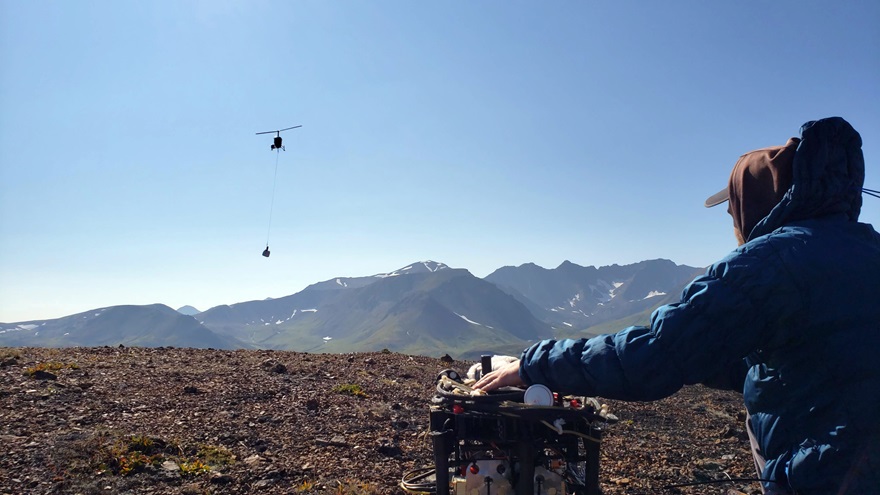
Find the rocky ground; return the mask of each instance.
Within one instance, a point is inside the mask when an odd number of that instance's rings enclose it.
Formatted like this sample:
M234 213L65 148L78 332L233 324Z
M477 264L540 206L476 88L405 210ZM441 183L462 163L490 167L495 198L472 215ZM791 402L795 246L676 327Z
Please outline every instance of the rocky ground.
M336 355L287 352L105 347L60 349L0 348L0 494L267 494L310 493L351 494L403 494L398 485L403 473L433 465L428 410L438 372L449 367L465 373L471 363L389 353L340 354ZM757 482L741 481L681 487L669 486L700 481L754 477L740 396L689 386L671 398L653 403L606 402L621 421L608 427L602 446L600 481L603 494L651 494L760 493Z

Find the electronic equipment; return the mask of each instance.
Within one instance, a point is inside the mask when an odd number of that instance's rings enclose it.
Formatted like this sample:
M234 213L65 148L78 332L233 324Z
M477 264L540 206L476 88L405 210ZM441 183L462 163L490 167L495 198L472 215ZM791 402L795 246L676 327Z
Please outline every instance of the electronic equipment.
M607 425L618 420L595 398L565 396L561 397L543 386L530 390L507 387L487 393L470 389L455 369L441 371L437 379L437 392L430 407L430 433L433 437L434 471L404 477L400 486L408 491L444 495L599 495L599 463L602 434ZM484 357L483 365L492 366Z

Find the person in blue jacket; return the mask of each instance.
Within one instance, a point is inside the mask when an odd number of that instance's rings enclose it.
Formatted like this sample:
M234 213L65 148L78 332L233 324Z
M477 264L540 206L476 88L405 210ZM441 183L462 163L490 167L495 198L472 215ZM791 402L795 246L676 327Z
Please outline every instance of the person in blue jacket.
M879 494L880 486L880 235L868 224L858 222L865 171L860 134L842 118L834 117L804 123L800 138L792 138L784 145L746 153L735 164L727 189L707 200L706 207L727 201L740 246L684 288L680 302L659 307L651 316L650 326L629 327L615 334L577 340L544 340L526 349L518 362L483 376L474 386L486 390L509 385L543 384L558 392L630 401L651 401L672 395L684 385L697 384L742 391L748 415L748 428L765 494Z

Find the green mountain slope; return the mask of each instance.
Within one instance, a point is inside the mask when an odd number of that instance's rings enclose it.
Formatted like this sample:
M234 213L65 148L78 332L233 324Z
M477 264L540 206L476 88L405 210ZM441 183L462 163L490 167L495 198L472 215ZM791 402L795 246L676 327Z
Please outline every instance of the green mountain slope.
M167 346L182 347L230 349L246 347L234 339L218 335L202 325L191 316L184 315L163 304L141 306L127 305L104 308L56 319L32 323L17 324L19 330L0 333L0 345L7 346L69 347L76 346L112 346L121 344L127 346L160 347Z

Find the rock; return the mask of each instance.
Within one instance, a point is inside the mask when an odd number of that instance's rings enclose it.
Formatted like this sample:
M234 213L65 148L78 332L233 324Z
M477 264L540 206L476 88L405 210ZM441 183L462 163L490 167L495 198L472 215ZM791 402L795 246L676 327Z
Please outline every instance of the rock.
M276 480L270 479L263 479L256 482L252 485L253 488L258 489L262 489L267 487L270 486L276 482Z
M162 469L166 470L167 471L180 471L180 467L179 466L176 462L168 460L165 460L161 465Z
M233 482L234 478L227 474L215 473L210 477L209 481L213 484L228 484Z
M724 467L719 463L711 459L704 459L696 461L695 465L699 468L708 471L721 471Z
M342 435L334 435L331 439L321 438L315 438L315 443L318 445L328 446L347 447L348 445L345 439Z
M35 379L42 380L57 380L57 375L47 371L39 370L34 372L31 376Z
M386 457L390 457L395 458L401 456L403 452L399 446L395 445L389 445L381 445L377 448L377 452L382 455Z
M207 492L200 484L196 483L192 483L181 486L181 495L202 495Z
M272 373L284 374L287 373L287 369L285 365L273 359L267 359L261 363L261 367L265 370Z

